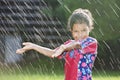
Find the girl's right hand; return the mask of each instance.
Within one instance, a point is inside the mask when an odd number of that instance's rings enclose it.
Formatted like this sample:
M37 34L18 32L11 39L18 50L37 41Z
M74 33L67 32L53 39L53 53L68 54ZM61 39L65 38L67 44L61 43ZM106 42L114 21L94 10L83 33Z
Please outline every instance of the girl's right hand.
M25 42L23 43L24 47L15 51L17 52L15 53L21 54L29 50L32 50L33 49L35 44L34 44L30 42Z
M52 58L57 57L63 53L65 49L65 45L61 45L55 52L52 56Z

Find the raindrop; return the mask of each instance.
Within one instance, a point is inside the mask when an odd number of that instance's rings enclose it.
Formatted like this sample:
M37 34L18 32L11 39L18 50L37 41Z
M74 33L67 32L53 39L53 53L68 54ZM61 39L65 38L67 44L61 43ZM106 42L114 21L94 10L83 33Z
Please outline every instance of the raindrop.
M114 57L114 55L111 48L110 47L103 39L103 42L109 50L112 56Z
M109 18L109 17L108 13L104 10L103 9L104 14Z
M100 28L99 30L102 35L103 37L104 35L104 34L102 30Z
M111 4L109 5L110 7L118 18L119 16Z
M109 24L112 31L115 31L112 25L110 24Z
M99 0L97 0L98 3L102 5L103 3Z
M100 17L101 15L97 9L95 9L95 10Z
M91 4L90 0L87 0L88 3Z
M120 7L115 3L114 4L120 11Z
M65 9L70 13L71 13L71 10L65 5L64 4Z

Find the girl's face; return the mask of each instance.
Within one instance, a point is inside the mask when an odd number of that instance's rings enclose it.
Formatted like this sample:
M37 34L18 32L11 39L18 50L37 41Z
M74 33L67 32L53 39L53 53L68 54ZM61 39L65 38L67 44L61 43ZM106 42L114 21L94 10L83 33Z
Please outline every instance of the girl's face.
M81 40L89 36L90 29L89 28L85 23L81 23L83 24L74 24L72 29L71 32L74 39L74 40L78 41L76 40Z

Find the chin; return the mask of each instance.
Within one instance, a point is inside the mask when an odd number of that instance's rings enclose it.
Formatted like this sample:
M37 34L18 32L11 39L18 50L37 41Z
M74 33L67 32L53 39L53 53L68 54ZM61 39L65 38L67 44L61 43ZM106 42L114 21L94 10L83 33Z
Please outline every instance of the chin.
M80 39L75 39L73 40L78 41Z

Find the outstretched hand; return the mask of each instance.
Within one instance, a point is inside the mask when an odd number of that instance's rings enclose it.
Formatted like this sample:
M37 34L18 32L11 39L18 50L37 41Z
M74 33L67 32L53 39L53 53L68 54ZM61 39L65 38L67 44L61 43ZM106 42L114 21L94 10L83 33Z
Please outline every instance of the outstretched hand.
M16 50L16 53L21 54L29 50L33 49L35 44L34 44L30 42L25 42L21 45L24 45L24 47L20 49Z

